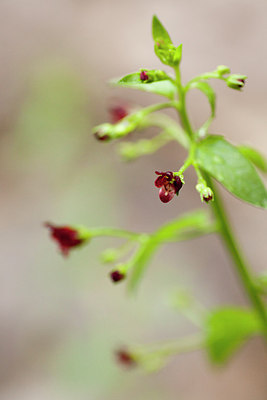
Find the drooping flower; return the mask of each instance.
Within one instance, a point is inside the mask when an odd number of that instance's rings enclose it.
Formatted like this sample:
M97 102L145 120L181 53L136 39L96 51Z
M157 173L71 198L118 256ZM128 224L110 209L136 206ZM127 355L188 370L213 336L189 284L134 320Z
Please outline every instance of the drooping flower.
M160 188L159 192L159 196L160 200L164 203L169 203L167 202L171 201L175 194L178 195L181 188L182 188L183 184L180 177L176 175L174 175L174 173L170 171L163 172L155 171L156 174L159 175L155 181L155 187Z
M68 226L57 226L50 223L45 223L45 227L49 228L52 239L56 241L63 255L64 256L68 256L70 250L75 247L79 246L87 240L81 236L78 230Z

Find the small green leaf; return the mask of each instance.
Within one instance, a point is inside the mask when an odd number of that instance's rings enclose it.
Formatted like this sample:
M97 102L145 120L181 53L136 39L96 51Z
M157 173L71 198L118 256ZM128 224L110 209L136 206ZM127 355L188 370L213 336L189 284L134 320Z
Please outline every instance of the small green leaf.
M267 172L267 161L266 157L261 154L260 152L253 148L249 146L243 145L237 147L240 152L248 159L258 168L262 171L265 172Z
M199 143L196 152L196 161L201 168L207 172L222 184L226 189L239 198L249 203L260 207L267 208L267 192L260 178L252 164L247 159L238 149L228 142L221 136L212 135L207 137Z
M140 76L140 72L130 74L118 80L111 81L111 85L119 86L136 89L164 96L170 99L174 98L176 92L176 88L174 83L173 83L165 72L161 71L160 70L161 74L155 72L155 70L146 70L149 77L153 76L153 81L141 81Z
M165 41L164 42L165 45L169 44L173 44L172 43L171 39L167 31L163 26L159 20L156 15L153 16L152 25L152 32L153 38L155 42L159 40Z
M227 361L234 352L251 336L255 334L261 333L262 329L261 324L257 315L251 311L239 308L223 308L210 313L206 323L206 349L211 360L215 363L219 364Z

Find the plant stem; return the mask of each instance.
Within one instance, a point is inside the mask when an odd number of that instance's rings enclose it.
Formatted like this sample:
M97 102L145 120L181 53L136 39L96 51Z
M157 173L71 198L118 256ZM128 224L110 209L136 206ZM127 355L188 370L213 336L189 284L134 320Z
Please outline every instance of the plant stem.
M203 348L204 343L202 335L197 334L196 335L188 336L171 341L163 343L156 343L148 346L144 348L141 347L134 349L137 353L140 352L144 356L152 354L157 354L162 357L167 357L183 353L190 352Z
M177 110L183 126L186 131L191 139L193 139L194 135L187 113L185 99L185 92L183 87L181 83L181 80L180 69L178 65L175 69L176 79L176 81L180 104L180 106Z
M221 200L219 195L211 179L208 175L204 173L205 178L209 187L213 190L214 196L214 201L212 202L213 210L220 227L219 231L222 238L230 254L235 265L237 271L245 289L254 307L262 321L264 333L267 340L267 318L266 309L264 303L259 294L254 284L254 280L250 271L250 269L240 250L236 240L233 233Z
M216 220L219 225L219 232L227 248L235 266L236 270L238 273L244 288L255 310L258 314L262 323L264 336L267 340L267 318L266 309L263 301L258 293L250 270L240 250L231 228L221 200L218 193L215 188L209 175L203 172L203 176L207 183L214 193L214 201L212 202L213 210ZM185 91L181 83L180 72L179 67L175 68L177 88L180 102L180 108L179 112L182 124L184 128L188 133L192 141L190 146L194 146L194 134L189 120L187 114L185 100ZM202 177L201 171L197 170L198 174Z

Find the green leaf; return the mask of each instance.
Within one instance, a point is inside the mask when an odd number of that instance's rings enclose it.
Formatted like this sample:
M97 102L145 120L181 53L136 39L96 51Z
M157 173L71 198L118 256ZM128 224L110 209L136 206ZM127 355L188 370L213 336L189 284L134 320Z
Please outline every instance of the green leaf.
M211 360L215 363L219 364L227 361L232 354L251 336L255 334L261 333L262 328L258 317L254 312L240 308L222 308L209 314L206 324L206 349Z
M217 136L213 135L208 137L200 142L196 150L196 161L200 167L216 179L228 190L237 197L249 203L260 207L267 208L267 192L260 178L252 164L247 159L237 148L228 142L221 136Z
M164 73L156 80L152 81L141 81L140 76L140 72L130 74L118 80L111 81L111 85L119 86L136 89L164 96L170 99L174 98L176 92L176 88L174 83L170 79L167 74L162 71L160 72ZM147 72L150 77L151 71L148 70Z
M156 42L159 40L163 40L165 45L169 44L173 44L172 43L171 39L167 31L163 26L159 20L156 15L153 16L152 25L152 33L154 41Z
M243 145L237 147L240 152L248 159L258 168L263 172L267 172L267 160L265 156L255 149L249 146Z
M161 61L162 63L172 67L176 67L180 63L182 55L182 45L178 46L177 48L174 46L168 33L156 16L154 16L152 24L152 31L154 42L154 47L155 53Z

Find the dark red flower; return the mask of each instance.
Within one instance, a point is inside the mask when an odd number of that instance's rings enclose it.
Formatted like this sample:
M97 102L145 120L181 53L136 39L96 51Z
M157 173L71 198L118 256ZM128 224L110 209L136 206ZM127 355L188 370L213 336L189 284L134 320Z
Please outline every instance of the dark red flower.
M110 273L110 278L111 276L112 281L116 283L124 279L125 278L125 274L119 271L119 270L115 270Z
M109 110L111 118L112 123L116 123L123 119L124 118L128 115L128 111L127 111L126 107L125 107L121 105L116 105L118 106L111 107Z
M173 174L173 172L169 171L163 172L155 171L156 174L160 176L155 180L155 186L160 189L159 193L159 197L162 202L165 203L169 202L173 198L176 193L177 196L179 192L182 187L183 184L179 176Z
M85 239L80 237L78 231L68 226L56 226L50 223L45 223L45 226L49 228L51 237L57 242L63 255L66 256L68 255L70 250L74 247L76 247L82 244L85 240Z
M116 355L117 361L121 364L126 367L132 367L136 365L136 361L131 353L127 350L123 349L118 349L120 350L116 351Z
M144 71L141 71L140 74L140 80L145 81L149 79L149 78L148 74Z

